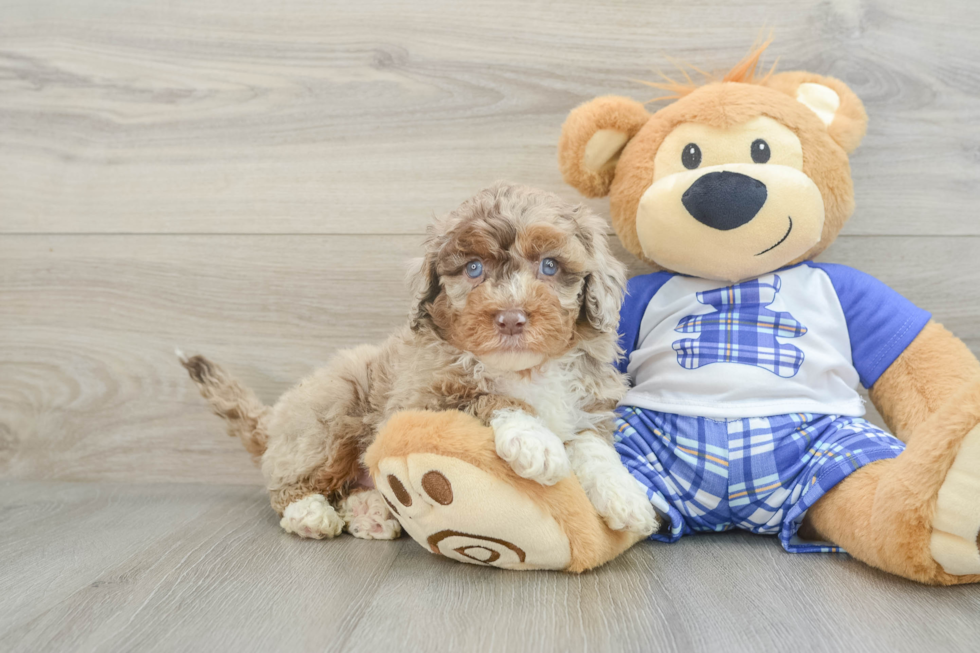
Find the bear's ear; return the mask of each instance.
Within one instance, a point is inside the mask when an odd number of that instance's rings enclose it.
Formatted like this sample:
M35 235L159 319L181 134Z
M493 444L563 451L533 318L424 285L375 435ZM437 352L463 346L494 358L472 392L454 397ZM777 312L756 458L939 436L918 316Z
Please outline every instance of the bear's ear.
M826 126L832 139L849 154L858 147L866 132L868 117L862 102L844 83L837 79L801 71L780 73L773 75L765 82L766 86L790 95L813 111Z
M594 99L579 106L572 111L563 125L558 150L559 164L564 180L588 197L601 197L607 195L615 174L615 168L620 154L627 143L651 117L641 103L628 98L615 96L605 96Z

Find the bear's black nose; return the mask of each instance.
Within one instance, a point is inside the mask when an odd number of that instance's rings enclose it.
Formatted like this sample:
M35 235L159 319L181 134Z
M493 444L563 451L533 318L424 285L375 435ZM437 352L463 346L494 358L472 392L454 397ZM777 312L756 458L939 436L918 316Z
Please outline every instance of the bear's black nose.
M762 182L743 174L725 171L706 173L689 187L682 197L682 202L692 217L709 227L721 230L730 230L741 226L752 220L766 202L767 196L766 186Z

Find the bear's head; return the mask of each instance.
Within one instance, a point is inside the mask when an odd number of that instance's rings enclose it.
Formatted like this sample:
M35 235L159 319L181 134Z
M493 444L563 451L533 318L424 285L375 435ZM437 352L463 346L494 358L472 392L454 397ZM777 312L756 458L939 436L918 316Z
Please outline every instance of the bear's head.
M804 72L791 72L755 77L755 72L763 46L750 54L721 80L700 86L676 84L656 85L674 90L676 100L651 115L639 101L615 96L599 97L574 109L563 126L559 147L559 163L565 180L589 198L610 195L611 221L625 248L654 267L709 279L737 282L816 256L832 242L854 209L848 154L858 146L866 131L867 115L858 97L842 81Z

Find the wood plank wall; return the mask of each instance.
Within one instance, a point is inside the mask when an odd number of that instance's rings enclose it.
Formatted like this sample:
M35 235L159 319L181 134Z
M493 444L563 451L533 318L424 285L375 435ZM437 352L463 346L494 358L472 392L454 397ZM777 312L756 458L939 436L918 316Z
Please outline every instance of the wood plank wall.
M847 263L877 276L934 313L980 353L980 3L969 0L924 3L913 0L677 0L635 4L613 0L344 2L340 0L179 0L161 4L116 0L16 0L0 5L0 476L30 479L255 483L260 479L237 442L227 439L172 356L175 345L222 360L269 401L338 348L381 338L404 318L408 302L403 277L427 221L496 179L521 181L576 198L557 173L555 147L562 122L570 108L598 94L615 93L649 100L651 91L633 82L673 69L669 57L722 71L742 56L765 25L776 33L767 61L841 77L862 97L872 117L868 136L852 160L859 210L823 260ZM606 215L604 200L588 203Z

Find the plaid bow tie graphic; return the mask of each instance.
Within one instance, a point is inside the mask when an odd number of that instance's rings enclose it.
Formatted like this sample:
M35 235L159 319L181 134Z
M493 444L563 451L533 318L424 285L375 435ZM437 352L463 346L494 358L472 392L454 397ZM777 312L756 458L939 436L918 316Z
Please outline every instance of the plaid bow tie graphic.
M805 334L808 330L789 313L772 311L768 307L774 300L781 286L780 276L774 274L771 282L755 280L697 293L699 303L714 307L716 311L702 315L689 315L681 319L676 328L675 332L700 334L699 338L685 338L672 343L679 364L686 369L695 369L714 363L735 363L760 367L784 378L796 375L804 360L804 353L793 345L779 343L776 338L796 338Z

